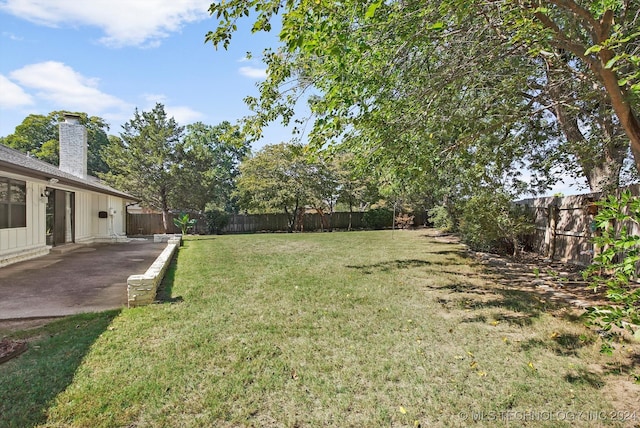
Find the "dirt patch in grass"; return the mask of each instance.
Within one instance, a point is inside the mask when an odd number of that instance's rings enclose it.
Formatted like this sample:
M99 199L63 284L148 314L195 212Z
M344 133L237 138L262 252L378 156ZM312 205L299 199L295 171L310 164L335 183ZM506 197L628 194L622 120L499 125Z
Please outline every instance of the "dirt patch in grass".
M21 354L26 351L27 345L25 341L12 340L6 339L0 339L0 364L1 364Z

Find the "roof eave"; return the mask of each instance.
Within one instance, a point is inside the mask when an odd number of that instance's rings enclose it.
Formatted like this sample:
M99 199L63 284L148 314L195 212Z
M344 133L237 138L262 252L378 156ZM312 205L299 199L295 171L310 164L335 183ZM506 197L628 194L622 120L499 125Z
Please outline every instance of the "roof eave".
M77 181L56 173L52 171L48 172L38 171L27 167L23 167L18 165L0 160L0 169L13 173L47 181L52 178L58 179L58 183L96 192L122 198L126 200L138 202L141 200L140 199L126 193L115 190L106 189L98 186L94 186L88 183L78 180Z

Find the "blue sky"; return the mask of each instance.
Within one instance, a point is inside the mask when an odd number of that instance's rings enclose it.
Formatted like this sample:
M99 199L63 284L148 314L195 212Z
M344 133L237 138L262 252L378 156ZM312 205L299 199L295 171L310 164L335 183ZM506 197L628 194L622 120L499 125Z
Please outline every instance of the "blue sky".
M149 110L158 102L164 103L167 113L183 125L199 121L213 126L225 120L233 122L251 113L243 102L244 96L257 94L256 84L265 76L265 68L260 59L264 47L277 46L277 32L253 34L246 28L240 28L227 51L204 43L205 34L216 27L217 20L208 15L209 0L0 0L0 136L9 135L28 114L45 114L57 110L79 111L104 118L111 126L109 133L117 135L121 130L121 125L133 117L134 109ZM291 140L290 131L277 124L266 129L264 139L254 147ZM253 52L255 60L246 60L247 51Z

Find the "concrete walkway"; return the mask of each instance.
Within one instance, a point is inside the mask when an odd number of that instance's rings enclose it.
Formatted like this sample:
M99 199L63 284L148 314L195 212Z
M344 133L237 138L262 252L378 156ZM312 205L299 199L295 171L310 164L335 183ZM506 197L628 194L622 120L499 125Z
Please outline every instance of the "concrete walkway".
M22 319L56 317L88 312L94 312L125 307L127 302L127 291L126 282L129 275L144 273L166 246L166 243L155 243L151 240L134 240L127 243L111 244L78 245L72 252L53 252L46 256L0 268L0 321Z

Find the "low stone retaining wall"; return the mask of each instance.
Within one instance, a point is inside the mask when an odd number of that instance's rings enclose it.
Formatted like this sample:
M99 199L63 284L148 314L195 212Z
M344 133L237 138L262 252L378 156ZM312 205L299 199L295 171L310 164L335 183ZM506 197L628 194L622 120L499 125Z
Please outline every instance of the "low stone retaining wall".
M133 275L129 276L127 282L128 304L129 308L151 304L155 299L158 287L164 276L173 257L181 243L181 236L168 238L168 245L144 274L140 275Z
M180 234L154 234L154 243L159 243L168 242L172 239L177 238L181 239L182 235Z

